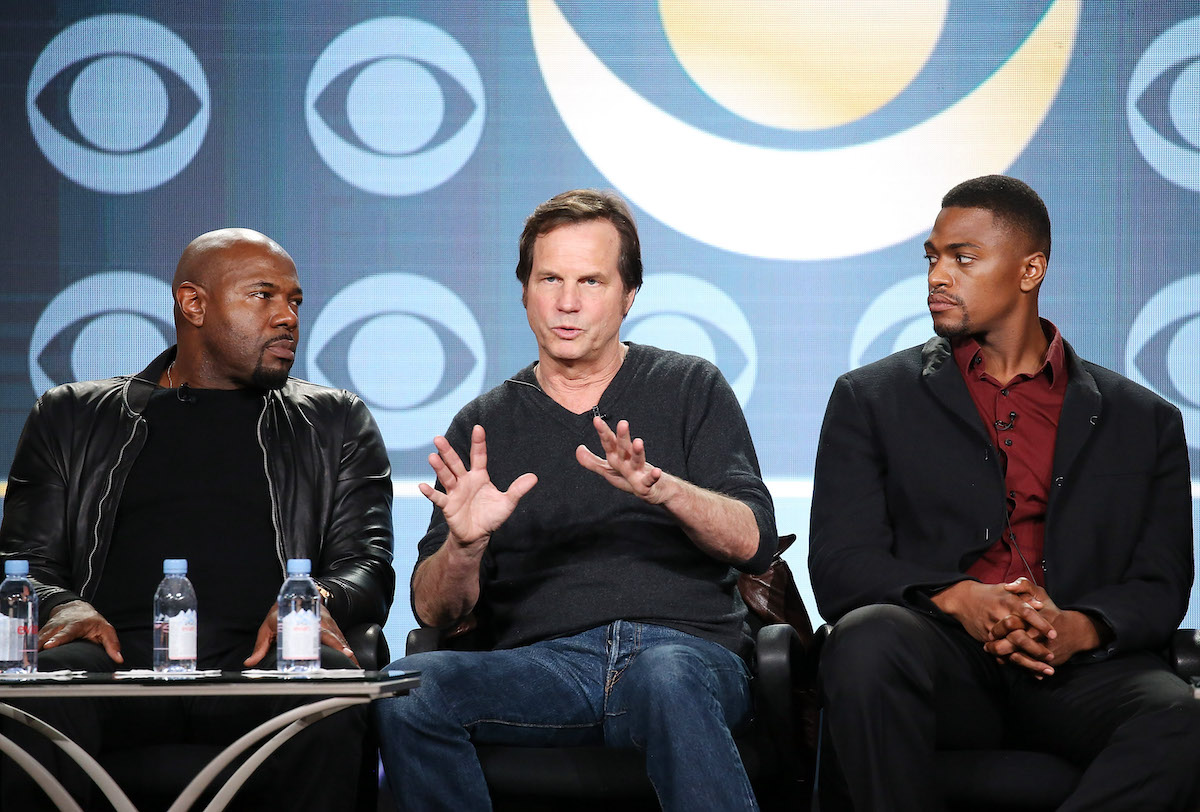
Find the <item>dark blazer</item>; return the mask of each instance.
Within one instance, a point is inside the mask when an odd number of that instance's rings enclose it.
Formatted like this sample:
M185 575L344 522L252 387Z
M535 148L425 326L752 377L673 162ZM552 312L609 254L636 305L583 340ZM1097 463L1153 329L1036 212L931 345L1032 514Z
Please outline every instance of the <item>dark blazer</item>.
M986 433L946 339L937 338L846 374L838 379L828 405L818 447L810 529L809 568L820 613L831 622L864 604L893 603L936 614L929 592L964 579L966 569L994 543L1005 526L1005 490L998 454ZM1114 372L1083 360L1066 344L1069 378L1058 430L1047 514L1043 567L1047 591L1060 608L1085 611L1103 619L1115 634L1106 653L1163 646L1185 613L1193 575L1193 544L1189 465L1181 414L1172 404Z

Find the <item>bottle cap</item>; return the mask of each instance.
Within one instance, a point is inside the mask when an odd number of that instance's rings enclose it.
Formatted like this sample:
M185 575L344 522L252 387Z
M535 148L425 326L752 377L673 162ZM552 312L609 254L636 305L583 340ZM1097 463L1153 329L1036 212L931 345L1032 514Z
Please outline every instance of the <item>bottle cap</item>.
M29 572L29 564L27 560L6 560L4 566L4 572L6 576L27 576Z
M163 565L163 571L165 575L186 575L187 571L187 559L165 559Z
M311 575L311 560L307 558L298 558L296 559L288 559L286 567L288 575Z

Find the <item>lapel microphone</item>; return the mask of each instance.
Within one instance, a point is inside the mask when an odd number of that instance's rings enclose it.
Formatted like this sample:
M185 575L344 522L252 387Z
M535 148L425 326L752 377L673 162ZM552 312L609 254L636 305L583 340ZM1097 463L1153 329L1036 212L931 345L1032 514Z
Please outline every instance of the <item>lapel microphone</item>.
M999 420L994 421L995 428L999 431L1005 431L1013 429L1018 416L1016 412L1010 412L1008 421L1006 422Z
M180 402L191 404L195 404L197 400L196 396L191 393L189 384L186 382L182 383L177 392L177 397Z

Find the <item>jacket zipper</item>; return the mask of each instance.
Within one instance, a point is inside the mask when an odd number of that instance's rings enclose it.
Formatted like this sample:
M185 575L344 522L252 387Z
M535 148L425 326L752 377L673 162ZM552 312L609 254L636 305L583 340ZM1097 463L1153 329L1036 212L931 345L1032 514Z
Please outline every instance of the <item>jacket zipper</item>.
M114 476L121 465L126 451L133 441L139 428L145 419L137 413L129 436L123 445L116 461L108 473L105 491L98 503L97 518L93 533L93 545L87 559L87 574L79 592L81 597L86 594L89 585L93 577L93 566L94 558L100 545L100 533L103 522L105 510L105 504L111 494Z
M268 489L271 506L271 516L275 539L277 558L282 572L286 573L286 568L284 560L284 551L282 534L279 526L278 509L275 487L271 475L268 452L263 437L263 426L269 405L270 395L264 395L263 409L260 415L256 429L256 437L263 455L263 467Z

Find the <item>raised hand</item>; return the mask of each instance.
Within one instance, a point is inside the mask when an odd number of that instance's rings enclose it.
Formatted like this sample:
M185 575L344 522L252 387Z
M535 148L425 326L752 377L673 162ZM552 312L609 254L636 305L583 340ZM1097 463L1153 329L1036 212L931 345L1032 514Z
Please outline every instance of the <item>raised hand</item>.
M444 489L444 493L425 483L419 485L421 492L442 511L448 526L451 540L464 547L483 547L490 536L512 513L520 499L537 484L537 477L532 473L523 474L512 483L507 491L499 491L492 482L487 470L486 436L482 426L475 425L472 431L470 451L470 470L465 466L459 456L444 437L440 436L433 440L438 453L429 454L429 462Z
M647 462L642 438L631 438L628 421L619 420L615 434L600 417L595 417L592 422L600 438L605 457L601 458L581 444L576 450L577 461L585 468L603 477L612 485L653 504L660 504L665 498L656 487L663 479L663 471Z

